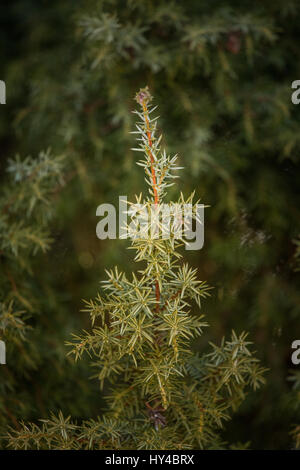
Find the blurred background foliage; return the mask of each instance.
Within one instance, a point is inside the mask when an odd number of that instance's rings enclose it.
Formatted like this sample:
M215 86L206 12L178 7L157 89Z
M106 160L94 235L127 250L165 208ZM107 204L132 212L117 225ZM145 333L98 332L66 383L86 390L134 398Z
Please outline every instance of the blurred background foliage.
M66 355L65 343L72 333L89 326L89 319L81 311L83 298L94 297L105 269L116 265L126 271L132 268L132 257L125 241L101 241L96 238L96 207L103 202L118 203L119 194L131 197L144 189L143 174L135 164L136 157L131 150L134 140L130 133L134 124L134 93L148 84L158 104L167 152L180 154L180 164L185 167L178 188L172 187L174 197L181 189L186 195L195 188L203 203L210 205L205 214L205 244L203 250L185 253L189 261L214 288L213 295L203 306L210 328L195 347L204 351L208 340L217 342L233 328L238 332L248 330L264 366L269 368L266 387L247 398L224 433L224 439L239 442L251 441L251 447L269 449L292 448L299 439L300 405L300 368L291 364L291 343L300 336L299 260L300 206L299 179L299 108L291 103L291 82L300 78L300 54L298 46L299 4L297 0L268 0L261 2L221 0L177 2L146 0L51 1L17 0L1 3L0 53L1 75L7 86L7 104L0 107L1 178L0 311L0 335L7 343L8 364L0 367L0 430L8 424L16 426L18 420L37 419L59 409L81 419L101 413L102 401L97 382L89 379L92 372L87 359L75 365Z

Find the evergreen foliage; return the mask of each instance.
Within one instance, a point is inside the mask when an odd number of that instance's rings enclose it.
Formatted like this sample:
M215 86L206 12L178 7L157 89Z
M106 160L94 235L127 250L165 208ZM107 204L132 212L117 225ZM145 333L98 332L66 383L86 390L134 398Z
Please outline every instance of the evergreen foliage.
M205 282L197 279L196 270L181 262L182 254L177 250L184 240L175 238L179 223L170 223L170 237L162 238L150 236L151 223L140 233L136 212L131 217L137 223L131 247L136 250L135 262L144 262L145 267L136 274L132 273L130 279L116 268L107 272L108 278L104 285L104 292L88 303L86 309L90 314L94 326L92 330L76 337L71 351L77 358L87 351L92 359L102 386L108 380L111 385L104 416L85 422L81 426L71 423L70 418L64 419L62 414L44 422L41 428L24 424L21 431L10 433L9 445L15 448L49 448L144 449L170 449L221 448L225 446L218 434L218 430L245 397L245 392L248 385L256 389L263 381L263 370L250 351L246 333L237 336L233 331L230 341L223 340L220 346L211 345L211 351L200 355L192 354L190 344L192 339L202 334L202 329L207 326L200 315L191 315L190 308L194 301L200 308L200 300L208 295L209 288ZM174 178L173 171L177 169L176 158L167 156L165 152L160 152L159 143L162 138L156 135L157 118L150 116L155 108L149 109L150 95L147 88L140 90L136 98L142 109L136 112L141 122L136 125L140 150L144 152L144 159L138 163L145 169L147 183L150 187L150 197L143 200L142 207L149 213L153 204L158 208ZM165 222L160 220L162 230Z
M65 184L64 177L66 163L63 155L55 156L49 149L41 152L36 158L29 156L22 159L19 155L8 161L6 183L1 187L0 209L0 253L1 257L0 286L0 339L5 342L7 360L5 366L1 364L0 401L0 427L2 436L6 429L7 424L12 424L18 429L18 420L28 418L38 417L47 410L46 406L54 407L66 401L72 390L72 380L76 380L79 388L83 391L85 387L80 381L80 375L71 362L65 358L65 352L62 344L63 340L58 333L60 310L52 318L52 324L45 317L45 313L52 310L54 304L46 305L44 296L48 294L47 301L51 299L51 285L45 285L41 273L46 254L49 250L53 241L50 230L51 222L56 210L55 200ZM49 368L56 379L56 385L67 378L70 382L66 385L64 390L53 394L53 382L45 380L49 375ZM82 410L75 396L72 403L68 408L74 412Z
M132 156L129 132L133 127L132 96L142 84L148 83L155 94L168 142L162 141L169 154L179 153L179 165L184 167L181 188L186 195L194 188L211 207L205 211L205 247L198 253L185 253L187 260L215 287L214 294L206 304L206 314L211 327L195 340L195 350L203 352L208 341L218 344L232 330L250 332L258 356L268 368L266 385L260 394L249 394L221 436L229 442L250 440L253 448L291 448L297 440L297 433L291 434L300 421L299 381L287 379L297 377L297 367L291 364L291 343L299 337L299 273L295 269L299 232L299 158L298 107L291 103L291 82L298 78L299 51L298 44L299 4L297 0L255 2L228 0L201 2L194 0L185 3L147 0L87 0L83 2L15 0L7 5L1 19L0 40L1 77L7 84L7 104L0 107L1 175L1 215L13 191L25 189L26 181L11 183L16 177L7 171L12 154L32 155L34 161L43 149L52 148L50 155L64 155L64 186L58 190L59 175L45 197L51 201L46 207L40 199L34 206L30 217L21 212L1 217L6 248L0 259L1 305L5 306L5 323L9 317L28 328L22 354L15 349L17 332L10 329L11 340L6 336L9 364L0 367L0 407L1 435L7 423L16 427L19 419L34 421L60 409L79 420L99 415L102 402L94 381L88 381L88 363L85 357L74 367L63 346L71 332L89 328L86 316L77 314L82 298L93 297L100 273L116 264L128 275L134 267L122 241L100 242L95 239L95 206L103 201L116 202L117 195L139 193L142 179ZM53 248L45 253L27 238L25 247L19 246L15 260L9 244L5 220L16 227L22 222L28 233L35 233ZM33 312L17 300L3 262L13 271L19 294L34 308ZM169 188L169 197L174 200L178 190L175 185ZM27 202L37 197L28 184ZM191 305L191 314L196 315L197 307ZM52 209L56 217L47 219ZM0 329L1 338L9 332Z
M37 350L37 343L26 341L31 328L30 317L37 315L40 306L34 294L36 288L33 284L33 263L32 258L39 252L45 252L50 248L51 239L48 228L53 210L50 203L51 193L62 185L63 157L54 157L48 150L39 154L37 158L28 157L22 160L19 156L9 161L7 169L8 179L6 184L2 188L0 203L1 211L0 216L1 292L0 315L0 323L1 339L7 344L7 355L14 365L13 372L1 367L2 379L0 384L1 398L1 413L0 424L5 423L8 417L16 424L16 410L21 409L26 413L27 390L19 391L19 383L22 379L30 376L30 372L36 368L36 364L39 360L39 354Z

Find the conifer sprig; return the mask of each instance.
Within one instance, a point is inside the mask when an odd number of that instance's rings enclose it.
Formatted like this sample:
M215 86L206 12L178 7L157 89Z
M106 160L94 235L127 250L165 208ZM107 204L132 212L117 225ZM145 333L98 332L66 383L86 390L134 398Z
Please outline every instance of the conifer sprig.
M147 86L135 96L142 110L136 112L141 121L137 125L139 149L145 156L139 163L145 170L150 195L144 200L139 196L136 203L131 203L132 220L131 229L134 236L131 245L136 252L135 261L143 263L143 268L129 277L117 268L107 271L107 279L102 282L102 292L93 300L86 302L85 311L91 315L92 329L74 337L69 354L73 354L77 360L85 352L91 356L101 386L111 384L104 415L96 420L90 420L77 425L61 414L43 422L42 428L23 424L21 432L10 431L9 444L20 448L37 447L41 448L162 449L221 448L226 446L219 437L219 431L225 421L229 419L231 410L236 408L244 398L246 386L258 387L263 381L263 370L251 353L244 333L239 336L233 332L230 342L223 340L219 346L211 345L211 351L193 352L192 341L203 334L203 329L208 326L199 313L202 299L209 295L209 288L205 281L198 279L196 270L183 261L179 249L184 240L176 238L176 232L181 221L171 224L169 236L159 238L139 231L140 221L136 207L138 202L149 213L154 207L158 209L174 177L172 171L181 168L176 165L176 157L169 157L159 147L161 139L156 137L157 119L150 117L155 108L149 108L151 97ZM181 193L178 203L192 202L194 194L185 199Z

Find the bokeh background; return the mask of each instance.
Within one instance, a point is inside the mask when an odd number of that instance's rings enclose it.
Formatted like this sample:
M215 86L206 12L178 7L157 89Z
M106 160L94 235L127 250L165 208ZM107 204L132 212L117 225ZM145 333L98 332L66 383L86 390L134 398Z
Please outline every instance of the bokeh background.
M210 206L205 212L205 242L203 250L185 253L189 262L199 269L200 277L214 287L211 297L202 306L210 327L195 348L204 351L209 341L218 342L234 328L237 332L248 331L263 365L269 369L264 388L248 396L222 434L229 443L249 442L252 449L289 449L295 447L300 423L300 367L291 363L291 343L300 337L300 300L297 252L300 230L299 154L300 150L299 123L300 107L291 103L291 83L300 78L299 5L298 0L230 1L203 1L121 0L75 1L17 0L1 3L0 28L0 79L7 83L7 104L0 106L0 212L0 337L6 340L8 364L0 366L0 425L2 434L9 425L17 429L19 420L36 420L60 409L78 419L96 416L102 412L103 401L88 358L76 364L66 355L71 334L90 327L89 317L82 310L83 300L96 296L104 270L117 264L124 272L133 269L132 256L126 241L96 239L96 207L103 202L117 203L119 194L131 197L144 189L143 175L132 150L134 138L130 133L134 125L134 94L141 87L148 85L158 105L164 145L169 153L178 153L185 169L171 195L176 196L181 189L186 195L194 189L202 202ZM28 245L20 242L24 229L28 235ZM43 166L45 173L41 175L37 162Z

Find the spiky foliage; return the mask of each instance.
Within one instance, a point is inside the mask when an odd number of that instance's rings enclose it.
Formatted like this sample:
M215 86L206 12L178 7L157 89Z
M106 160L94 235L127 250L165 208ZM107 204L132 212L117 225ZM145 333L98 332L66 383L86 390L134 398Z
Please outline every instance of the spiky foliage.
M18 420L40 417L45 411L45 400L47 396L48 407L62 405L72 389L72 372L75 368L71 361L67 359L61 345L65 338L53 338L53 331L59 331L59 309L54 313L54 304L50 301L52 297L51 284L45 285L41 278L41 271L47 259L47 254L53 243L53 218L56 212L57 197L64 187L66 164L64 155L54 155L50 149L40 152L35 158L30 156L22 159L19 155L9 160L6 170L6 181L1 188L0 209L0 338L6 344L6 365L0 366L0 431L2 437L8 424L18 428ZM49 376L49 370L45 368L45 364L54 372L57 386L68 377L67 384L54 397L51 383L44 379ZM77 367L76 372L77 386L82 387ZM47 319L47 313L52 311L52 322ZM76 413L76 405L69 408ZM74 396L74 403L79 403Z
M124 271L132 269L130 257L121 242L97 241L94 236L95 216L95 201L114 201L115 195L138 193L141 187L140 174L130 151L128 130L132 128L131 96L144 83L150 83L160 107L163 126L168 135L168 152L179 152L185 168L182 178L182 188L187 195L196 186L212 209L206 211L206 249L191 254L192 262L215 287L215 294L205 306L211 325L205 337L216 343L231 329L250 331L260 358L271 369L263 394L246 400L227 428L224 438L246 441L250 436L254 448L286 449L293 445L290 434L291 424L299 422L300 416L288 399L292 384L286 380L290 366L291 346L299 326L300 276L293 271L295 246L292 241L300 234L299 200L299 107L291 103L291 83L299 77L299 50L297 46L299 23L299 0L267 0L263 2L224 0L216 2L167 2L163 0L86 0L82 2L33 2L29 0L16 0L7 5L1 21L0 35L1 79L6 80L8 99L0 114L1 161L15 153L37 155L40 149L51 146L56 154L64 153L70 165L68 184L57 202L54 254L42 259L47 269L39 270L39 285L48 286L42 293L36 288L32 300L43 300L43 314L37 318L40 362L44 364L34 378L41 383L39 397L44 393L67 408L76 399L61 400L62 391L73 380L65 378L57 383L57 377L67 376L65 365L59 370L49 366L49 355L41 346L49 343L42 337L49 332L51 351L65 355L60 345L72 330L86 327L84 315L75 315L83 298L90 298L97 288L98 273L116 263ZM98 413L98 400L90 400L86 388L81 395L81 409L86 411L92 403ZM28 390L28 381L19 380L20 390ZM174 185L169 192L172 199L175 194ZM27 400L23 399L24 408L28 409Z
M21 432L10 432L9 445L15 448L44 448L153 449L221 448L225 446L219 436L219 430L245 397L248 386L256 389L263 381L261 368L249 349L250 343L245 332L238 336L233 332L231 338L218 346L211 344L210 352L192 353L191 341L201 334L207 324L199 313L191 314L191 307L194 302L200 308L201 299L207 297L209 289L205 281L198 280L195 269L182 262L182 255L178 250L184 239L176 239L176 228L171 224L169 238L158 238L137 230L132 241L132 247L136 252L135 262L143 262L144 267L129 277L116 269L107 272L108 278L103 285L103 292L94 299L86 303L86 311L90 314L93 326L92 330L75 337L71 351L77 359L86 352L92 357L97 376L102 385L110 385L104 417L77 425L60 415L44 421L42 427L23 424ZM137 125L139 148L144 154L144 159L138 163L145 168L146 181L150 188L150 196L143 200L142 205L148 210L161 204L168 186L173 183L173 171L177 169L175 157L170 157L160 150L156 130L157 119L149 115L155 110L149 107L151 96L147 88L141 90L135 97L141 108L137 113L140 121Z
M7 361L11 366L1 366L0 371L0 422L1 430L4 423L11 422L15 424L23 413L26 417L27 409L24 401L30 400L27 390L20 390L19 383L24 377L29 378L39 362L39 355L36 348L37 344L32 341L32 326L38 313L40 305L33 292L36 288L34 268L36 255L40 253L44 253L49 249L51 242L49 227L50 220L53 215L53 206L50 202L54 192L60 189L63 183L63 174L64 164L62 156L54 156L49 150L40 152L37 158L28 157L22 160L19 155L14 159L9 160L7 170L7 181L1 189L0 206L0 258L1 265L0 276L0 338L5 342L7 350Z

